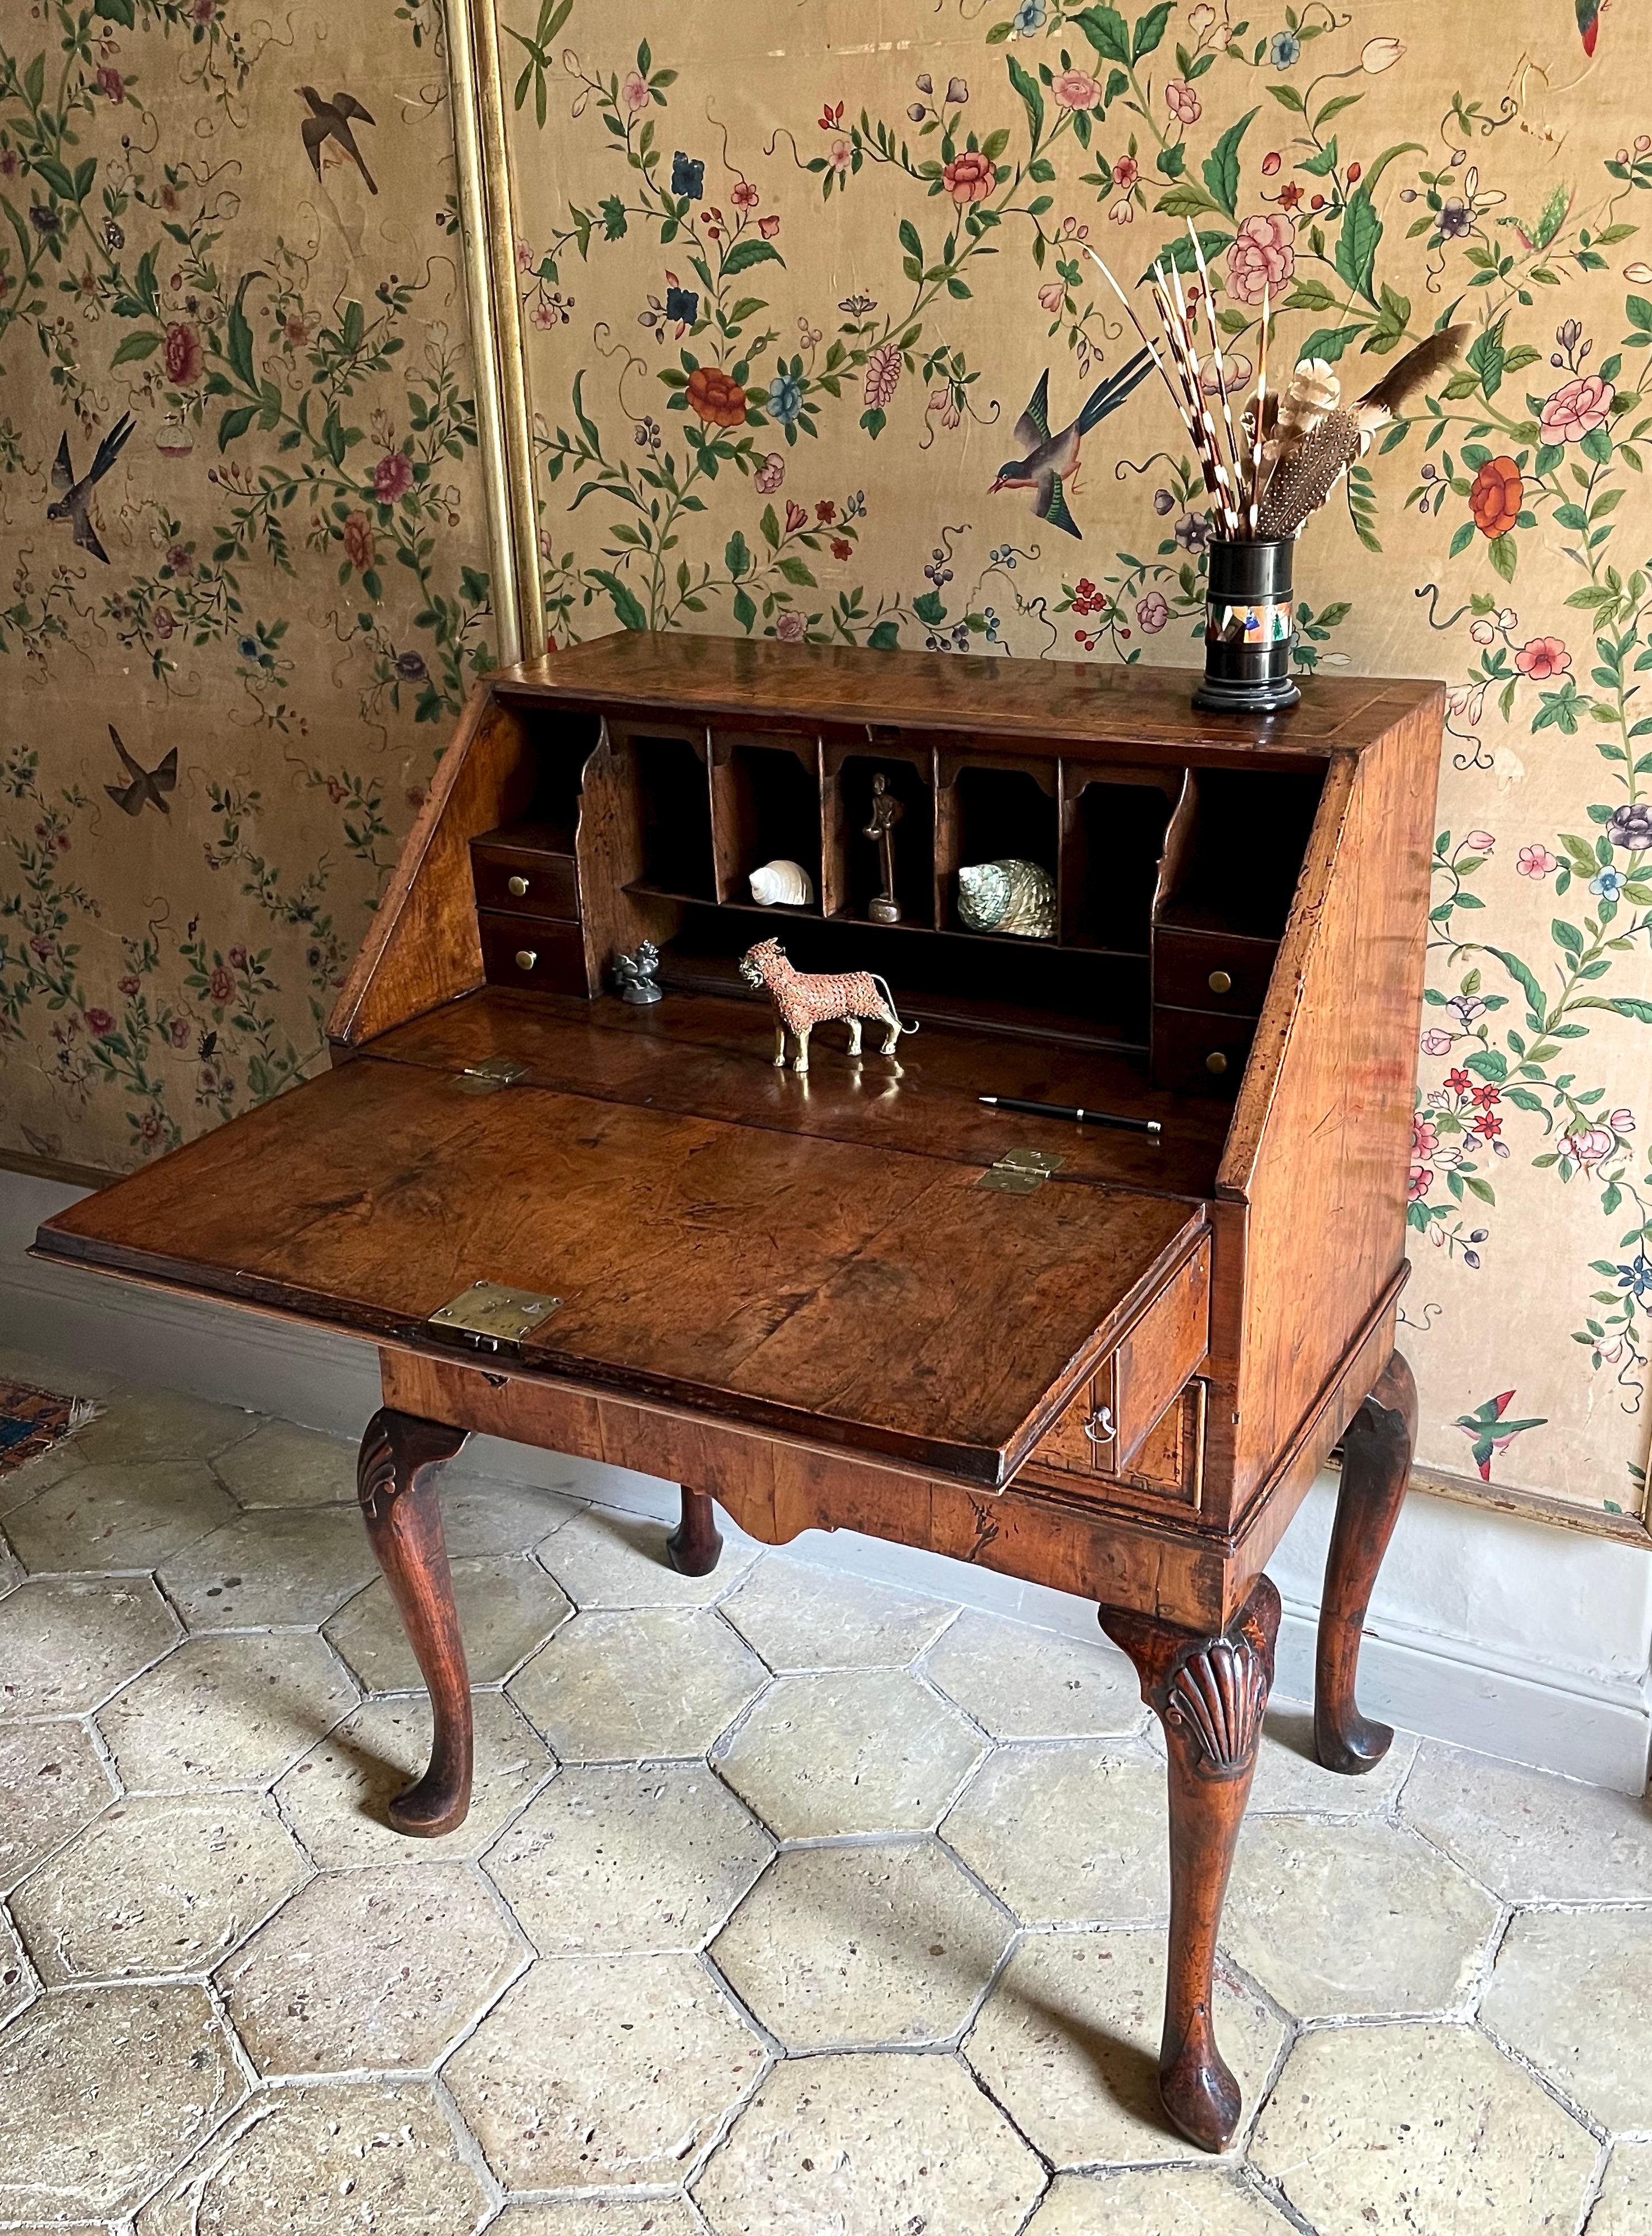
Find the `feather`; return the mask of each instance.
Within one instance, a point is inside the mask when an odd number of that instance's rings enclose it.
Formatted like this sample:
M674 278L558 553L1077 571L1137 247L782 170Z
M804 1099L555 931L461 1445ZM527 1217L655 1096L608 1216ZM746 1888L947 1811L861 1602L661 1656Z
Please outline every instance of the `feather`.
M1426 338L1401 358L1376 385L1359 399L1356 408L1362 431L1368 433L1398 414L1404 404L1432 380L1435 374L1460 356L1470 332L1466 325L1455 325Z
M1356 412L1336 410L1327 414L1276 465L1266 488L1259 518L1259 536L1268 540L1294 536L1308 517L1324 503L1337 482L1359 451L1360 437Z

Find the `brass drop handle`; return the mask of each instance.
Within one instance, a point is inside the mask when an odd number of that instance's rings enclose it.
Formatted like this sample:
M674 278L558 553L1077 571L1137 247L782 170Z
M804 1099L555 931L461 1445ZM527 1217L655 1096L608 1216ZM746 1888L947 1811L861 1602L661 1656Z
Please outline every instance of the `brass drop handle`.
M1205 1058L1205 1067L1210 1073L1219 1075L1227 1071L1229 1060L1225 1054L1218 1050L1210 1052Z
M529 879L519 874L514 874L508 879L508 891L514 897L520 898L525 897L529 892Z
M1215 994L1224 995L1231 990L1233 983L1230 975L1224 970L1217 970L1210 973L1208 979L1209 989Z
M1083 1424L1085 1437L1094 1444L1113 1441L1115 1430L1111 1407L1104 1405L1096 1408L1085 1419Z
M523 949L516 951L515 961L517 968L525 972L531 971L535 966L538 959L536 951L531 949Z

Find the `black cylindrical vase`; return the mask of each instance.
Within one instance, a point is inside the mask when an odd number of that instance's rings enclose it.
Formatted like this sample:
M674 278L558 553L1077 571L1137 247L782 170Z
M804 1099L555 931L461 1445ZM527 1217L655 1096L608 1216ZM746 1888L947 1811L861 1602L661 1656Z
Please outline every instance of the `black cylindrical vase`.
M1204 681L1192 700L1196 708L1217 712L1274 713L1296 705L1301 694L1289 671L1293 635L1292 573L1295 538L1264 541L1212 541L1209 547Z

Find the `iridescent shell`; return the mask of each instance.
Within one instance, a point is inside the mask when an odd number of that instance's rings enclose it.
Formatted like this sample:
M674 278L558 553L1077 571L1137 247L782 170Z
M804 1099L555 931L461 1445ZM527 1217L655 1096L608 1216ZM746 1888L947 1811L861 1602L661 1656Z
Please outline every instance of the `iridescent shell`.
M753 900L764 905L785 904L807 906L812 904L815 897L813 882L808 871L796 863L787 859L776 859L750 874L749 883Z
M960 867L958 875L960 917L969 929L1046 939L1055 932L1056 889L1052 877L1041 866L1021 859L1008 858L987 864Z

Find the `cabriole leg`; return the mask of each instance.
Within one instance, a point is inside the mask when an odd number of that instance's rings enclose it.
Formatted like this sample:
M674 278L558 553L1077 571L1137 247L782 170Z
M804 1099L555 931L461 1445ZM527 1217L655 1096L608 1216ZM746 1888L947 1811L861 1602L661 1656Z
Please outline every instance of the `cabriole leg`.
M1346 1431L1341 1486L1328 1558L1317 1638L1314 1730L1317 1759L1328 1770L1352 1774L1367 1771L1384 1757L1393 1738L1391 1727L1361 1717L1356 1704L1355 1686L1361 1631L1378 1572L1397 1520L1410 1476L1417 1415L1416 1388L1408 1362L1396 1351Z
M1171 1894L1166 2003L1160 2061L1160 2095L1165 2111L1181 2132L1207 2151L1224 2150L1237 2129L1242 2108L1240 2088L1216 2045L1211 2009L1214 1968L1221 1914L1271 1682L1281 1600L1264 1575L1224 1634L1207 1638L1143 1615L1102 1608L1102 1628L1133 1659L1145 1700L1160 1718L1167 1743Z
M435 1838L462 1823L469 1805L473 1768L473 1726L468 1672L442 1531L435 1469L462 1448L466 1431L386 1408L375 1414L364 1434L358 1458L357 1490L370 1542L391 1591L431 1700L435 1733L429 1766L417 1783L390 1805L390 1820L406 1835Z
M684 1486L681 1494L681 1516L678 1528L667 1540L667 1552L672 1566L679 1573L692 1576L702 1576L716 1569L724 1543L717 1529L713 1501L710 1496Z

